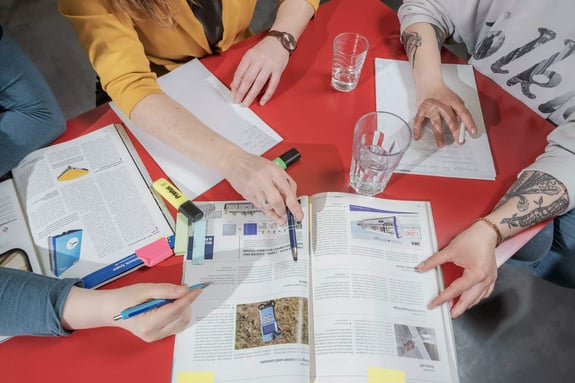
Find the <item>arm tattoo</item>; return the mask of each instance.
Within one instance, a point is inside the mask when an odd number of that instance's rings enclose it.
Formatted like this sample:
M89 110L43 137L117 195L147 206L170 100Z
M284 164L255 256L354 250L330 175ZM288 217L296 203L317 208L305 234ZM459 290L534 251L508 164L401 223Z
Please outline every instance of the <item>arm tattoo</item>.
M400 40L403 45L413 69L415 62L415 57L418 49L422 43L422 38L418 32L404 32L401 36ZM445 32L441 29L435 25L431 24L432 28L433 28L438 45L439 50L445 41L446 37Z
M510 217L502 219L501 223L506 224L510 227L528 227L537 223L556 216L565 211L569 202L569 198L566 190L563 184L553 177L545 173L534 171L528 171L523 173L498 204L496 208L513 198L517 198L518 200L516 207L519 213L515 213ZM551 201L546 203L543 197L544 195L549 196L558 196ZM531 205L530 200L535 205Z
M401 41L407 54L408 59L411 63L413 68L415 62L415 58L418 47L421 46L422 40L420 35L416 32L404 32L401 36Z

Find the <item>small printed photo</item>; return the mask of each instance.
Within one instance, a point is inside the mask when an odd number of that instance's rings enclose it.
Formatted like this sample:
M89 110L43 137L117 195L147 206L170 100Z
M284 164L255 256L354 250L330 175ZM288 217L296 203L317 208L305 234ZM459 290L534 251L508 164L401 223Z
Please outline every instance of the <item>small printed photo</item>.
M400 324L394 324L397 353L398 357L404 357L417 359L439 361L439 354L437 346L436 334L434 329Z
M278 299L239 305L236 308L236 334L235 349L237 350L270 345L295 343L308 344L308 302L306 298L296 297Z

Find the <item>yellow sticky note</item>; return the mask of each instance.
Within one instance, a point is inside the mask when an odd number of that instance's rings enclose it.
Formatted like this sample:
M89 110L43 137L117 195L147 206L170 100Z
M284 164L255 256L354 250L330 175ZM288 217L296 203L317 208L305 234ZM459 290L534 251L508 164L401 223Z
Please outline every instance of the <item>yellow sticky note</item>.
M214 372L178 372L177 379L176 383L214 383Z
M368 368L368 383L406 383L405 371L387 369L383 368Z

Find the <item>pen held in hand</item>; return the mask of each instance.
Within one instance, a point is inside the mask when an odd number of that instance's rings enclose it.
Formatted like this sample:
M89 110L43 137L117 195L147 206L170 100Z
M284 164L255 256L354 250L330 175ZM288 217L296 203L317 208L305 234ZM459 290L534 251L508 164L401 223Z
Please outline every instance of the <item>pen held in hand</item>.
M296 261L298 260L298 251L296 234L296 230L295 219L293 215L289 209L287 209L287 216L288 228L290 244L291 251L293 260Z
M172 302L175 300L173 299L155 299L127 308L123 310L117 315L112 318L116 321L121 320L125 320L138 315ZM203 289L213 283L211 282L202 283L191 285L188 288L190 291L197 288Z

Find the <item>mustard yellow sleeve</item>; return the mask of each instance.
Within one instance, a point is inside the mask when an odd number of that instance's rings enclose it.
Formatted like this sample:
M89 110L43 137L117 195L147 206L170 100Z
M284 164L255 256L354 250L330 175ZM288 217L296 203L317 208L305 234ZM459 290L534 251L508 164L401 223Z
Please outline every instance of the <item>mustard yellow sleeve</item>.
M121 21L107 9L103 0L59 0L59 12L72 23L80 43L86 51L92 65L100 78L103 88L125 114L129 116L134 106L146 96L155 93L163 93L157 82L157 75L150 70L150 64L143 47L133 26Z

